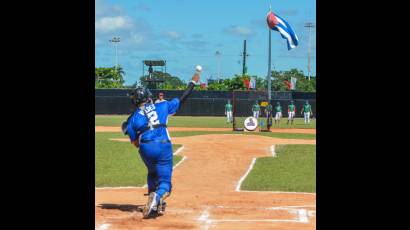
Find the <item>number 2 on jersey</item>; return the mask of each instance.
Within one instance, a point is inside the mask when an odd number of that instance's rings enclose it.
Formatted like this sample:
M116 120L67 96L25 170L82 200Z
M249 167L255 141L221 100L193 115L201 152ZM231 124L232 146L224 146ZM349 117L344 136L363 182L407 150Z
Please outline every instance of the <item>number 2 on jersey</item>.
M159 119L158 121L158 116L155 110L152 111L148 113L147 114L147 115L149 119L150 124L152 125L156 125L160 124Z

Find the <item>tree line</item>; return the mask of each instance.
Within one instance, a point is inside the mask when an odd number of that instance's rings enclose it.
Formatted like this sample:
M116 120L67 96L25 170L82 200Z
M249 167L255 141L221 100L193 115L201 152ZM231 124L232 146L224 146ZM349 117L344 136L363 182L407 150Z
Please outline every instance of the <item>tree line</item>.
M310 80L308 78L301 70L295 69L291 69L286 71L272 71L271 74L272 79L271 84L271 89L274 91L290 91L288 82L290 82L292 77L297 79L296 84L296 91L305 92L316 92L316 77L312 76ZM207 81L207 85L204 84L196 86L197 90L247 90L245 81L255 77L256 81L256 90L266 90L267 84L265 77L260 77L253 75L234 75L234 76L221 79L208 79ZM116 67L95 67L95 88L134 88L138 85L138 81L131 85L124 85L125 82L123 77L125 73L120 65ZM172 76L171 74L157 71L153 71L151 79L155 79L157 83L147 81L150 77L146 75L140 77L139 81L142 85L150 88L154 88L166 90L184 90L187 84L188 83L176 76ZM202 78L201 81L205 83L206 79Z

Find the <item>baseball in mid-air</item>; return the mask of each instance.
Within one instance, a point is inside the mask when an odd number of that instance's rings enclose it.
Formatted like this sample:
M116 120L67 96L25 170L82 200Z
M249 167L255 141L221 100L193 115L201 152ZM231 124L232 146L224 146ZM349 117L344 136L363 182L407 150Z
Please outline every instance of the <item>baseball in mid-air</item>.
M201 72L202 71L202 67L199 65L196 66L196 71Z

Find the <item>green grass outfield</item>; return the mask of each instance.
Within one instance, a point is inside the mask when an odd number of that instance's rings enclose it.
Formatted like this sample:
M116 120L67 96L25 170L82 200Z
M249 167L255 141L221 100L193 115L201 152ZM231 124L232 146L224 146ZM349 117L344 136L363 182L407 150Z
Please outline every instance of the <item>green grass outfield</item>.
M278 191L301 192L316 192L316 145L278 145L276 148L277 157L268 157L258 158L253 168L244 181L241 186L241 190L260 191Z
M147 170L138 152L138 149L133 145L128 142L120 142L110 141L109 138L117 138L120 136L116 133L95 133L95 183L96 187L107 187L130 186L143 186L146 182ZM175 156L173 161L174 165L179 162L182 158L181 156ZM173 145L173 151L180 147L180 145Z
M226 122L226 117L205 117L183 116L170 116L169 118L168 125L171 127L188 127L221 128L231 128L232 124ZM120 127L122 122L127 119L128 115L95 115L95 126L115 126ZM286 126L287 118L281 118L280 128L316 128L316 119L311 119L311 124L304 124L303 118L295 118L293 126ZM239 117L237 120L238 127L243 127L243 122L245 118ZM266 123L266 119L263 119L265 123Z

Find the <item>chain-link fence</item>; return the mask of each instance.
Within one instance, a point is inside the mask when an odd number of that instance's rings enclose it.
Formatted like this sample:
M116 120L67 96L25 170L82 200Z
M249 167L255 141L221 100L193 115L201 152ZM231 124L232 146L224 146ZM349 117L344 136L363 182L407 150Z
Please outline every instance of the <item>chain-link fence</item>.
M233 91L193 91L189 98L185 102L183 106L181 106L176 115L185 116L224 116L225 106L228 100L233 100ZM95 114L129 114L134 109L129 96L133 89L95 89ZM280 101L283 108L287 110L290 100L294 100L297 109L296 116L301 118L300 110L307 99L311 105L313 113L316 114L316 93L294 92L272 92L272 97L271 104L275 105L277 101ZM239 116L248 116L252 115L251 108L247 108L247 105L251 105L258 99L266 98L266 92L260 91L235 91L235 96L236 100L243 104L241 110L236 114ZM183 90L151 90L155 100L160 92L164 92L164 98L167 100L182 96Z

